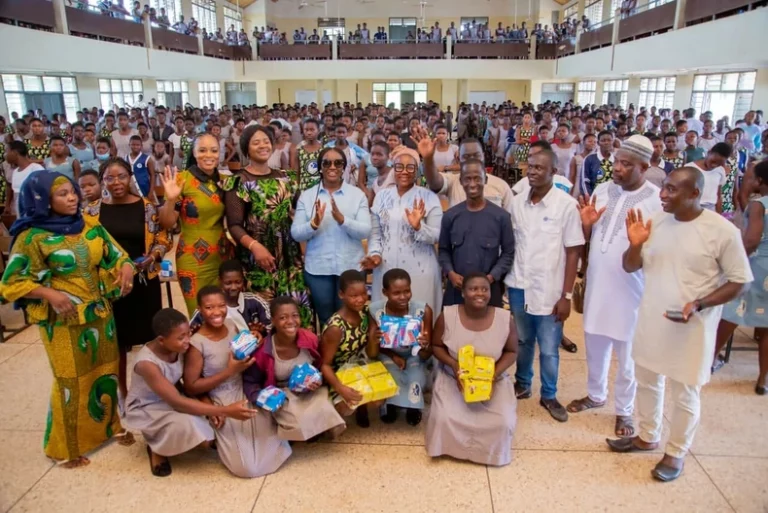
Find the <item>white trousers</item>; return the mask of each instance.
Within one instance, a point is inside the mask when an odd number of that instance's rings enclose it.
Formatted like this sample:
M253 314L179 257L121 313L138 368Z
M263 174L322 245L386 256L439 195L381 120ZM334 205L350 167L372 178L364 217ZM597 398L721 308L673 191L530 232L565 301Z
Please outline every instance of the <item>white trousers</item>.
M588 373L588 380L587 389L589 398L593 401L602 403L606 401L607 396L608 380L612 350L616 353L618 366L614 383L615 411L617 416L632 416L636 390L634 361L631 356L632 350L632 343L613 339L605 336L585 333L585 339Z
M700 398L701 386L691 386L669 379L673 406L670 436L664 453L676 458L681 458L686 455L692 443L700 418ZM664 394L666 377L638 365L636 369L637 389L637 415L639 423L639 436L645 443L659 443L662 429Z

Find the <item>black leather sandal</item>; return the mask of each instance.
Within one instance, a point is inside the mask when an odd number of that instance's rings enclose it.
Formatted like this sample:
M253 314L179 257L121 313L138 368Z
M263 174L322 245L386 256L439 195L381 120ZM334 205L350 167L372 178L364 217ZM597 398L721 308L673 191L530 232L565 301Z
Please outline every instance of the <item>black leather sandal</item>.
M149 460L151 472L154 476L159 477L167 477L172 473L172 469L170 463L167 459L162 463L153 467L152 462L152 453L151 449L147 444L146 448Z

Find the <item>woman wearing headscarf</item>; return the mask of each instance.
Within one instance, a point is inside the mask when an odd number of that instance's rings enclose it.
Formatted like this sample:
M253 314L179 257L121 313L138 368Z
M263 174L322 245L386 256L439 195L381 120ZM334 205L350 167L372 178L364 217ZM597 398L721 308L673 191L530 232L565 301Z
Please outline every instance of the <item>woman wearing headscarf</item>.
M29 322L38 324L54 377L43 445L47 457L64 462L63 466L71 468L87 465L89 461L84 455L121 431L117 410L118 370L118 352L115 327L110 300L128 294L133 288L134 267L127 254L97 221L84 219L80 209L81 195L79 188L72 180L56 172L38 171L30 175L22 186L19 201L19 217L9 230L14 239L10 256L0 286L0 297L7 302L15 301L25 310Z
M122 398L127 396L126 374L127 360L126 355L134 345L142 345L156 338L152 328L152 318L162 307L161 285L158 278L161 261L172 246L172 236L160 226L156 206L150 201L142 196L133 178L132 168L124 159L112 158L102 166L101 179L109 194L107 198L89 205L84 210L85 217L101 223L127 253L139 271L134 278L132 294L114 304L114 313L120 357L119 376L119 387Z
M187 163L187 169L179 172L167 167L162 180L165 193L165 203L159 210L159 219L163 229L171 229L179 220L181 232L176 251L176 262L178 279L190 316L197 306L197 291L208 285L217 285L219 280L218 271L222 262L229 258L231 247L225 233L223 220L225 212L224 194L219 185L219 175L218 171L220 144L212 134L204 133L195 138L192 144L192 154Z

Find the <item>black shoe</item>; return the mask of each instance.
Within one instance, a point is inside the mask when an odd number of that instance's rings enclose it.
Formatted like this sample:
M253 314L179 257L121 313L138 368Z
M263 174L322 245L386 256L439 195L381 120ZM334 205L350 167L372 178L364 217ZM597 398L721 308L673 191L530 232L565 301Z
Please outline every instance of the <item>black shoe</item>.
M546 400L542 398L540 401L540 405L547 409L552 417L556 420L560 422L566 422L568 419L568 414L566 410L556 399L552 399Z
M151 472L154 476L159 477L166 477L172 474L172 469L170 463L168 459L156 466L152 466L152 458L151 460L152 453L151 448L147 445L146 449L149 459Z
M759 385L755 385L755 393L758 395L765 396L768 391L767 387Z
M656 466L651 472L652 476L656 479L663 482L669 482L674 480L678 478L681 474L683 470L683 465L679 468L673 467L665 464L660 461Z
M370 422L368 413L368 409L366 405L357 408L355 411L356 422L359 427L364 428L370 428Z
M396 407L391 405L385 405L386 412L384 414L380 415L380 419L383 423L387 424L391 424L396 421L398 416L398 412Z
M414 426L419 425L422 419L422 411L419 409L410 408L406 410L406 421L409 425Z
M516 383L514 386L516 397L518 400L527 399L532 396L532 392L530 387L525 387Z
M606 439L607 444L612 452L623 453L638 452L653 451L656 447L646 449L640 447L634 443L635 437L624 437L626 438L610 439Z
M562 349L570 353L576 353L578 352L578 348L575 343L564 337L561 341L561 345Z

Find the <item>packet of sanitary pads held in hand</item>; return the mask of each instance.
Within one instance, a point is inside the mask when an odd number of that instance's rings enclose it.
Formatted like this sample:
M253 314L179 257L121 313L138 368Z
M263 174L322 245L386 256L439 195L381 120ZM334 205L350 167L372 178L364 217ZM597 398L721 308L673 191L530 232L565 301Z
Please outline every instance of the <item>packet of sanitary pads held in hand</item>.
M300 365L295 366L289 378L288 386L291 391L297 393L304 393L310 391L315 384L322 384L322 375L315 367L308 363L304 363Z
M243 330L236 335L230 343L231 350L236 360L243 360L251 356L258 347L260 342L261 341L249 331Z
M273 386L268 386L260 391L257 397L256 404L259 407L267 411L272 412L276 411L283 406L286 400L286 396L283 391Z
M398 349L410 347L418 343L417 339L421 333L422 317L412 316L398 317L387 315L382 315L380 325L380 329L382 336L379 347L391 349Z

